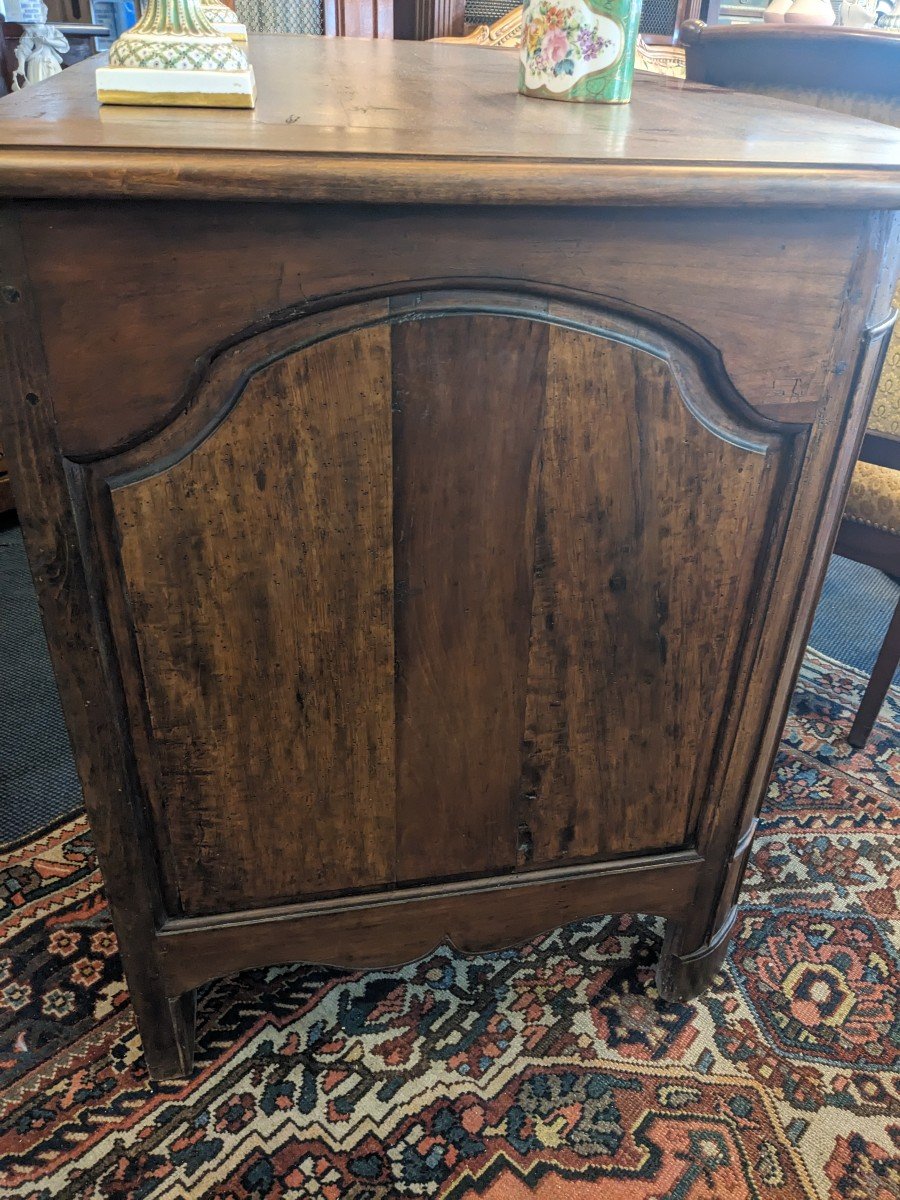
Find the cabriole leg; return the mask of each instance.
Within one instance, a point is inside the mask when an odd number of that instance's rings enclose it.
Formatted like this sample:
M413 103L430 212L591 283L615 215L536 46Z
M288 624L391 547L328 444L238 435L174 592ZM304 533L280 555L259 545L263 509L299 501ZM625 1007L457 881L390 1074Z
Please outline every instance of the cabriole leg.
M666 932L657 971L657 987L664 1000L686 1002L695 999L709 987L725 958L738 911L737 903L725 911L725 917L705 940L698 940L694 923L667 922Z

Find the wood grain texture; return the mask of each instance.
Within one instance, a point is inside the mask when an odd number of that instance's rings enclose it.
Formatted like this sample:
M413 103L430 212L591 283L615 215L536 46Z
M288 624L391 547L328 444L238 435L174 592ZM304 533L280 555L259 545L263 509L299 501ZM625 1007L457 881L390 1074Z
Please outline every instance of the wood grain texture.
M723 168L717 186L722 208L677 208L693 172L666 157L690 140L684 110L655 105L653 122L667 149L658 159L626 164L646 185L639 209L521 206L531 192L513 186L511 165L530 180L535 163L509 124L503 163L478 163L478 187L498 171L510 203L502 208L466 204L443 210L437 202L460 163L444 162L430 187L413 138L394 130L388 171L384 161L368 162L388 198L423 193L428 206L191 203L192 154L202 160L203 185L224 201L239 191L244 167L267 162L259 177L280 179L303 155L209 150L172 154L156 119L145 126L148 145L115 148L147 117L110 115L95 181L70 127L58 151L22 148L47 168L39 187L63 188L56 170L64 159L86 167L58 201L16 204L13 225L22 222L28 269L16 234L0 259L0 300L6 329L1 404L22 519L133 996L155 1077L187 1072L191 1055L191 989L217 972L303 955L319 961L396 962L449 934L467 948L506 944L556 922L622 907L665 914L671 922L659 977L673 996L694 994L724 954L737 884L736 849L748 834L768 774L864 422L896 276L898 227L891 216L865 209L876 171L827 167L800 209L776 204L789 174L798 196L808 184L808 171L760 176L751 196L746 174ZM556 411L544 384L540 439L546 479L555 483L542 498L540 469L532 505L536 533L553 546L553 562L539 537L537 561L572 616L547 631L544 580L535 588L540 635L583 654L605 692L627 696L619 670L634 670L630 713L643 720L641 672L652 668L668 689L665 661L691 663L699 692L711 697L708 727L718 726L710 774L688 824L694 846L674 863L672 853L572 864L572 846L637 844L633 828L616 830L617 843L582 809L588 835L566 832L569 792L547 790L533 827L518 813L514 836L529 825L519 866L528 870L394 887L388 864L398 833L380 810L377 830L364 848L350 838L372 883L366 895L296 900L299 860L317 843L319 886L347 876L340 853L361 805L306 807L314 828L297 830L293 802L283 800L280 823L248 821L240 786L216 795L206 832L220 840L217 860L186 808L173 825L198 916L184 917L165 882L171 856L166 789L145 786L159 760L144 726L160 678L147 682L138 648L153 672L160 662L189 661L174 594L196 627L199 649L215 667L220 646L236 628L235 666L220 680L206 672L189 727L229 787L243 770L263 782L303 758L297 737L299 703L280 676L263 690L261 675L283 647L303 663L289 626L317 620L343 664L342 679L357 664L336 632L344 613L389 633L393 596L362 607L346 581L332 589L338 606L315 607L325 577L294 578L288 566L309 552L270 518L285 506L259 498L275 486L297 501L290 527L316 534L326 517L299 504L314 484L294 478L296 461L312 462L309 425L278 424L279 394L263 388L259 405L239 404L209 431L241 380L296 369L314 342L322 355L344 337L373 337L429 307L429 321L452 292L498 294L490 315L509 314L510 296L528 323L547 317L608 331L615 352L589 368L584 342L564 352ZM700 628L679 575L701 576L719 557L727 588L733 567L706 516L733 512L745 494L731 448L745 461L774 461L751 498L750 524L733 527L747 547L727 644L735 646L714 686L703 673L706 628ZM366 443L389 448L391 396L372 384L372 353L358 353L328 380L338 414L318 409L319 479L355 496L365 458L339 418L358 413ZM166 544L159 586L145 588L146 613L124 592L112 503L103 479L113 475L118 496L209 457L202 485L177 509L156 500L154 522L133 525L133 559L149 579L155 572L152 539L188 546L200 570L233 587L199 584ZM614 671L596 647L571 637L590 617L597 561L588 558L584 497L602 497L622 529L637 528L628 489L641 498L642 534L627 551L626 596L636 572L650 590L621 612L623 591L605 587L597 625L621 631ZM348 790L384 766L377 729L339 771L328 745L344 747L324 707L313 709L318 734L314 768ZM571 666L559 671L585 793L602 774L585 739L606 734ZM613 826L624 815L668 837L669 803L656 791L658 817L647 812L647 777L629 760L628 795L595 801ZM602 411L610 435L641 431L614 462L583 410L604 380L652 427L625 425L613 405ZM110 187L103 163L116 154L118 186L173 188L171 203L94 203L73 198L79 187ZM315 558L337 581L348 566L371 587L379 564L318 545ZM708 503L702 512L685 500L669 523L651 464L662 461L666 475ZM694 414L686 442L666 398L673 391L661 363L685 386ZM178 715L189 672L173 672L155 714ZM253 553L221 514L235 503L253 513ZM251 613L269 604L289 631L283 639L258 634ZM393 688L393 646L365 660L379 665L365 677ZM578 123L567 107L529 104L535 120ZM814 207L830 183L839 205L857 183L856 211ZM277 766L259 765L260 708L271 713L265 753ZM376 432L361 394L378 397L386 415ZM52 122L23 122L48 144L60 134ZM321 165L323 195L348 161ZM193 718L222 716L231 742ZM659 769L688 774L679 747ZM541 173L547 181L560 164L556 151L543 155ZM755 522L767 511L761 553L754 561ZM650 715L649 748L670 736ZM647 135L649 109L624 116ZM202 610L222 613L217 643ZM376 506L390 548L393 514ZM535 868L535 848L565 865ZM267 431L274 429L274 455L258 456ZM438 370L422 373L435 394L441 393ZM595 181L615 164L591 159ZM508 370L500 346L492 349L498 373ZM293 898L272 903L268 882ZM367 118L393 128L394 118L374 111ZM706 482L694 484L689 465L696 459ZM558 538L571 514L571 546ZM244 871L226 861L233 842ZM160 629L158 659L145 652ZM706 454L710 443L726 447L724 458Z
M775 420L813 421L833 371L847 371L847 360L830 361L845 300L846 280L867 227L864 214L840 212L807 214L785 209L743 215L737 224L731 213L669 212L663 221L650 211L544 212L510 209L500 219L485 209L436 210L228 204L103 205L35 203L24 206L23 221L32 274L41 291L42 334L55 383L55 401L62 447L72 457L96 456L140 435L183 408L211 354L247 332L334 304L334 297L360 291L401 292L420 287L503 286L545 294L567 288L583 301L620 303L647 315L664 314L717 349L735 386L751 406ZM101 357L83 353L98 327L117 329ZM91 256L70 253L75 244L91 245Z
M386 883L392 879L394 838L393 643L390 454L390 363L385 328L346 334L276 363L255 376L223 423L194 452L155 476L112 488L125 585L134 617L168 833L184 912L211 913L253 894L259 903Z
M175 919L166 922L157 939L168 987L174 994L224 973L281 962L312 959L343 967L359 968L400 964L416 958L445 942L472 954L518 943L555 927L603 912L646 908L671 918L683 918L689 906L703 862L696 854L688 851L664 856L405 889L394 892L258 911L245 911L207 920Z
M461 291L354 305L259 335L227 354L196 407L157 437L145 465L114 467L112 485L127 602L122 608L114 575L108 595L124 657L135 638L141 663L130 675L132 711L150 710L150 742L141 754L163 862L175 877L168 893L190 915L235 907L254 860L275 864L257 875L250 901L264 905L320 894L669 850L690 843L768 524L779 454L792 440L746 425L714 397L691 354L646 327L574 306L497 293ZM233 383L275 355L278 361L258 372L229 411ZM618 339L657 344L660 357ZM264 549L249 535L264 528Z
M765 455L730 443L702 427L686 407L667 365L645 352L555 327L551 333L546 416L537 515L538 542L521 815L534 839L534 864L680 846L691 837L690 819L708 775L717 728L752 579L766 531L772 476Z
M18 514L95 847L146 1056L156 1079L189 1074L193 1051L193 995L176 998L165 992L155 936L164 916L164 900L152 853L152 835L130 752L130 742L111 643L72 499L65 462L56 442L51 381L39 335L35 294L30 283L16 213L0 207L0 257L4 282L0 299L0 431L16 482Z
M668 924L657 972L657 986L660 996L666 1001L681 1003L689 1002L709 988L726 958L730 940L739 912L738 906L734 904L729 907L725 918L710 936L708 940L687 953L681 953L678 949L678 924L673 922Z
M516 860L516 806L520 778L534 551L534 497L546 372L548 325L520 319L488 316L453 316L400 323L394 327L396 580L397 594L398 878L411 879L512 868Z
M756 607L765 618L750 627L739 671L733 684L731 706L701 820L698 842L707 859L690 916L668 932L658 972L659 984L670 998L692 994L710 983L721 955L730 911L737 898L727 887L735 848L744 840L763 800L844 503L893 321L888 317L900 258L900 232L894 215L872 214L847 284L846 298L829 355L824 402L826 409L841 412L839 420L817 422L807 435L804 451L779 489L781 500L773 534L773 548L757 583ZM834 371L834 363L850 363L850 370ZM869 297L861 311L855 297Z
M878 538L859 537L851 521L844 520L833 543L852 468L864 438L865 421L888 344L894 317L886 319L896 282L900 233L895 214L871 214L864 231L829 355L830 361L853 371L850 392L854 402L844 410L841 425L818 421L811 429L797 491L803 496L808 480L829 461L821 476L820 503L784 507L785 551L771 562L759 585L759 605L768 615L758 637L756 658L746 654L747 673L735 683L736 708L744 719L722 746L720 775L714 777L701 838L711 861L691 918L669 934L660 967L660 990L673 999L710 981L716 962L697 947L720 945L738 886L721 864L729 846L748 837L764 794L831 548L890 570L897 550ZM795 88L807 104L812 90L817 105L875 116L879 107L885 120L896 94L896 67L900 45L895 35L841 28L805 31L789 27L707 29L696 24L683 29L689 77L734 87L773 90L783 96ZM858 298L865 313L863 337L853 342L852 332ZM825 380L825 406L841 387L834 371ZM792 547L805 539L810 549L804 556L794 553ZM794 593L794 607L785 606L784 595ZM718 891L718 901L710 907L709 898ZM878 457L888 448L877 446Z
M894 207L900 194L900 132L866 122L655 77L639 78L629 106L536 104L518 94L516 56L484 53L477 47L372 39L251 36L248 52L258 81L258 105L252 113L205 110L179 116L133 108L114 114L96 104L94 72L99 59L72 67L35 90L5 98L0 148L0 196L156 197L402 203L606 205L774 205Z
M465 27L465 0L394 0L394 21L395 37L406 40L423 41L446 36L458 36L463 34Z

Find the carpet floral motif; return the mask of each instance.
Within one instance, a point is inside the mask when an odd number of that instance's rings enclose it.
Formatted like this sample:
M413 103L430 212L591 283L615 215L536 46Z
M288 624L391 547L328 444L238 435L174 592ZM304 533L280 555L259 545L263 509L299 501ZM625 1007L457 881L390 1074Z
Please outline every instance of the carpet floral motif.
M651 917L619 916L575 925L501 953L466 958L446 946L402 970L348 973L296 966L249 972L211 985L200 995L197 1075L188 1083L152 1085L147 1078L86 826L80 815L0 854L0 1195L35 1200L261 1200L265 1198L503 1200L890 1200L900 1197L900 1031L897 990L900 937L900 698L893 693L867 749L853 752L844 740L863 680L849 670L811 653L803 670L747 875L733 952L704 999L689 1005L662 1003L652 982L662 925Z

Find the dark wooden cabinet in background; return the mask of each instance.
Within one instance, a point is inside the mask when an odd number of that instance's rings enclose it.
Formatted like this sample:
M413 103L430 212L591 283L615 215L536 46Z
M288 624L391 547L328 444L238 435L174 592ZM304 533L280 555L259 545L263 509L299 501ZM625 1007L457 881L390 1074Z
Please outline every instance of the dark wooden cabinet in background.
M900 133L831 115L649 79L639 81L630 110L549 104L517 97L515 59L454 46L276 38L250 41L261 97L255 114L117 111L114 123L98 119L87 63L9 102L1 159L4 443L12 455L26 540L148 1062L159 1079L191 1069L193 989L221 972L296 958L351 966L402 963L447 938L467 950L509 944L563 922L620 909L668 918L658 980L665 998L691 997L708 982L724 955L754 825L859 438L888 319L896 265L893 208L900 204Z

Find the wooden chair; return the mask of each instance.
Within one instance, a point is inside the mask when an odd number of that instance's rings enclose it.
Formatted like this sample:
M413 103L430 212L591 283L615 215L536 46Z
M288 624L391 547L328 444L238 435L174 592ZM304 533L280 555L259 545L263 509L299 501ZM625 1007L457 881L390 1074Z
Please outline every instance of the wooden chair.
M492 24L478 26L463 36L434 38L438 42L473 44L489 48L517 51L522 40L523 18L523 6L520 5ZM685 78L684 51L673 45L669 39L640 34L637 41L635 56L635 69L681 78Z
M833 109L900 127L900 35L878 31L837 28L805 29L787 26L708 26L690 21L681 28L679 40L685 51L688 80L770 95L800 103ZM835 546L835 553L881 570L895 578L900 577L900 321L888 347L867 430ZM900 660L900 605L899 601L848 738L851 744L860 748L867 740ZM894 305L900 308L900 287Z
M650 45L657 41L672 46L680 26L690 19L705 17L711 4L718 4L719 0L643 0L639 29ZM510 16L512 11L519 12L521 5L514 9L512 0L463 0L464 18L468 33L476 29L492 28L501 25ZM445 31L463 34L461 28L457 31ZM445 4L449 0L434 0ZM423 0L414 0L420 4Z
M712 26L691 19L680 26L678 41L686 51L688 79L697 82L775 96L897 124L898 99L900 95L897 72L900 61L900 35L866 29L759 24Z

